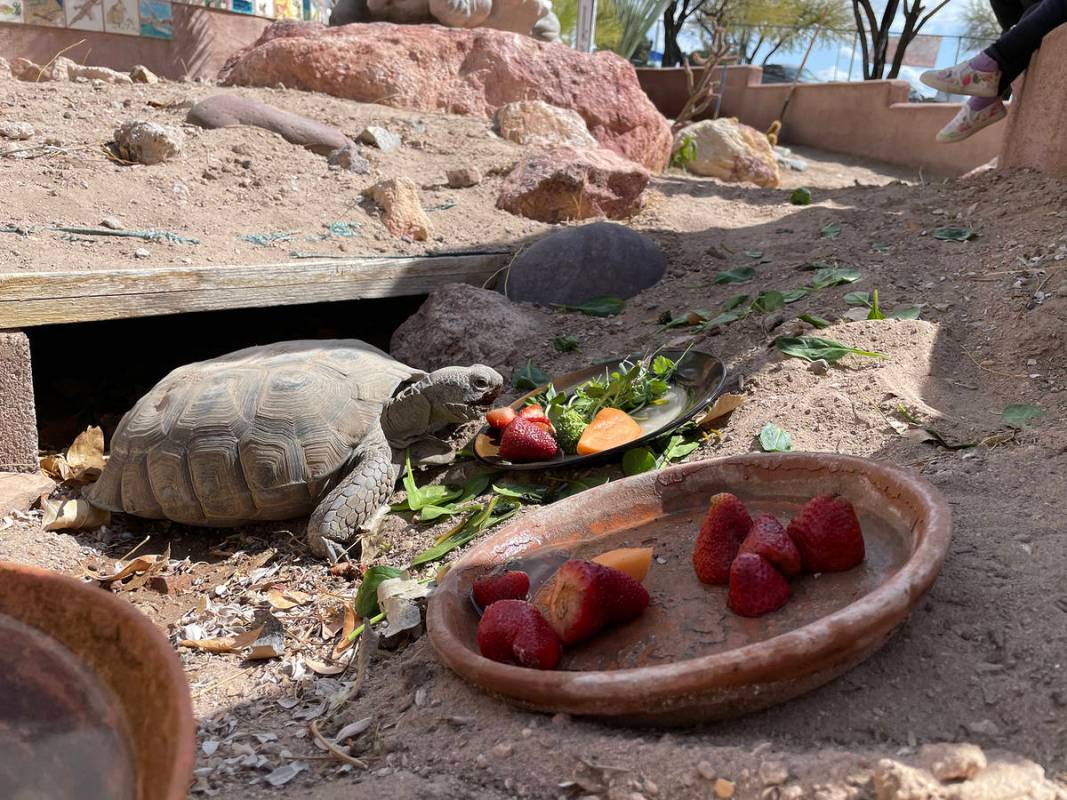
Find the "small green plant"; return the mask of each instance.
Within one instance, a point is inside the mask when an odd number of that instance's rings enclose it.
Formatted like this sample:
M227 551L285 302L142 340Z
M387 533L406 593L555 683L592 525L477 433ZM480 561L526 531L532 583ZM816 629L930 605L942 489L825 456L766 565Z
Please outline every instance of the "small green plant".
M670 165L675 168L682 169L687 169L688 165L696 160L697 154L696 140L693 136L689 135L682 137L678 146L672 155Z
M553 346L557 351L562 353L576 351L579 347L579 341L577 337L573 335L560 335L553 338Z
M810 205L812 202L812 194L810 190L804 187L793 190L790 196L790 203L794 205L803 206Z

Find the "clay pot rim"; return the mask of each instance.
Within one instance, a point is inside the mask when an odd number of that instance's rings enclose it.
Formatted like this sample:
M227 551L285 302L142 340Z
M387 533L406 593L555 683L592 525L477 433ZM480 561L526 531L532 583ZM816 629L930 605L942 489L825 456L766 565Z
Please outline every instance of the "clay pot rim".
M741 686L816 672L825 662L844 658L861 643L893 631L933 583L947 554L951 533L949 505L938 490L922 478L873 460L829 453L790 453L782 454L749 454L684 464L610 483L571 497L517 521L481 543L453 566L429 601L427 630L438 657L461 676L487 689L537 707L585 713L624 715L647 712L652 706L720 688ZM902 567L876 589L838 611L789 632L739 648L667 664L605 671L541 671L490 661L465 645L447 623L445 605L454 594L462 569L493 562L493 550L514 537L514 529L588 503L591 494L628 493L639 497L658 496L663 488L711 465L755 469L772 473L778 469L827 471L871 478L885 493L909 498L927 514L916 527L918 546Z
M170 702L174 709L176 746L171 758L168 775L154 774L147 780L160 791L157 796L171 800L182 800L188 796L196 754L196 727L188 682L176 653L164 636L151 620L128 602L105 590L62 574L15 562L0 561L0 581L5 572L14 572L54 586L59 590L70 594L73 601L95 606L106 612L139 638L169 687ZM120 707L124 716L130 715L126 705L120 701ZM135 752L134 761L138 760L136 754L138 743L134 741L129 744ZM22 623L35 627L33 620L19 619ZM50 636L52 632L38 628ZM144 783L139 777L138 786ZM74 657L82 661L76 652Z

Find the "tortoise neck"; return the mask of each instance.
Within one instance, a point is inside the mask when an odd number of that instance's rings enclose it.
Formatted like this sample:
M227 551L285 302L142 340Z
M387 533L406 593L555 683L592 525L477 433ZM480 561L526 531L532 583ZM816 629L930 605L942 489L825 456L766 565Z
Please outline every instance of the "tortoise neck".
M431 403L421 394L410 394L392 399L385 404L381 416L381 426L386 438L393 447L405 447L426 434L431 429Z

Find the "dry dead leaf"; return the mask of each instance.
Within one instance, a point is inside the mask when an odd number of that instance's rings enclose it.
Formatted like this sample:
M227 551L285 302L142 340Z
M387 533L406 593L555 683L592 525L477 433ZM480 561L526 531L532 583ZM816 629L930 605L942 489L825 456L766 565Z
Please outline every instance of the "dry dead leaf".
M70 480L73 475L73 471L63 455L59 454L45 456L40 459L40 468L50 477L55 480L60 482Z
M110 512L92 506L82 498L66 500L47 500L42 503L44 514L42 522L44 530L49 531L92 528L107 524L110 520Z
M250 652L245 655L250 660L261 660L279 657L284 654L284 629L280 621L272 615L267 614L260 617L263 621L259 635L252 644Z
M311 595L297 590L275 588L267 591L267 597L268 601L273 608L280 610L288 610L304 604L308 602L312 599Z
M339 664L329 664L311 658L307 658L303 661L308 668L317 674L324 676L335 676L345 671L346 666Z
M85 431L78 435L67 450L65 457L66 461L73 470L76 478L86 478L98 476L105 466L104 451L104 435L102 429L97 426L90 426Z
M725 416L743 405L746 399L743 395L731 394L723 394L718 397L711 407L698 417L697 422L698 426L703 429L711 427L711 423Z
M352 633L358 625L358 618L351 604L346 604L344 611L344 619L340 641L336 644L331 656L332 659L336 660L348 650L354 642L350 637Z
M203 640L191 640L187 639L179 641L179 646L214 653L230 653L252 645L259 638L264 626L261 625L233 637L225 637Z
M93 568L96 565L87 565L86 570L87 575L103 584L108 584L127 590L133 590L141 587L160 572L170 561L170 549L169 544L165 551L158 555L146 555L140 556L130 561L116 571L103 574L99 574L101 570Z
M323 640L332 640L342 629L345 619L344 606L336 606L327 610L323 614L320 610L321 632L321 636Z

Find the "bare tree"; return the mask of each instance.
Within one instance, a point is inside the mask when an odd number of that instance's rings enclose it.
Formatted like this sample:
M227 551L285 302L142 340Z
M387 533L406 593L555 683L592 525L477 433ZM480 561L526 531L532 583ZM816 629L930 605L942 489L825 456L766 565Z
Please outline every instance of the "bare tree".
M865 80L898 77L907 47L916 37L928 21L948 4L951 0L940 0L929 12L920 0L887 0L885 8L879 19L870 0L851 0L860 43ZM892 62L887 65L888 47L890 39L890 31L901 8L903 12L903 26Z
M731 0L670 0L663 15L664 29L664 44L663 67L682 65L685 61L685 56L678 43L678 37L684 28L697 14L702 12L715 16L717 8L726 6Z

